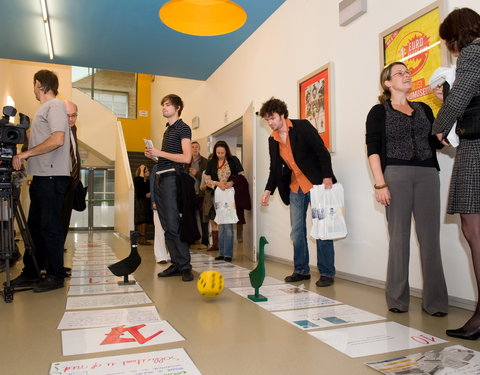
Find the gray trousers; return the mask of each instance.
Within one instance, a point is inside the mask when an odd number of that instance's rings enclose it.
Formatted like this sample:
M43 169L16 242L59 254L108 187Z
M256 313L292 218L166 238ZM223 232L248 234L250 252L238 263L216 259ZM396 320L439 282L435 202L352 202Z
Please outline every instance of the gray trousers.
M423 309L430 314L437 312L447 312L448 306L448 296L442 264L439 238L440 222L440 185L438 172L435 168L408 166L387 166L384 175L391 194L391 203L386 208L386 214L390 239L387 275L386 282L386 299L389 308L397 308L403 311L408 311L409 305L409 280L410 237L412 212L415 222L415 228L419 245L423 278Z

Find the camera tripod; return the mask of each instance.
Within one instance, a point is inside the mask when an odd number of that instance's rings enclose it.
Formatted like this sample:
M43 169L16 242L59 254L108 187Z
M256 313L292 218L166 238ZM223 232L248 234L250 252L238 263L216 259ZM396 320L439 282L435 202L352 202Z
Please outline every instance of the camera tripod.
M14 226L14 220L16 220L22 238L24 242L25 252L29 251L38 275L40 274L35 255L35 251L31 235L27 225L26 219L19 197L20 193L19 189L12 184L6 188L0 187L0 258L5 260L5 264L6 280L4 284L4 289L0 292L3 296L5 302L9 303L13 302L13 298L14 292L29 290L32 288L20 288L16 289L10 285L10 262L15 251Z

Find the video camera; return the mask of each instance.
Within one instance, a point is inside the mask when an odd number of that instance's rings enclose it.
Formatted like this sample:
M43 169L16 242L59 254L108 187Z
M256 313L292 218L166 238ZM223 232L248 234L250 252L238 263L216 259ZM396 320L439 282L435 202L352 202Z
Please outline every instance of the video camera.
M9 188L12 186L12 175L13 169L12 165L13 157L16 153L17 146L16 145L24 143L26 138L26 131L30 125L30 118L22 113L19 114L20 118L20 123L16 125L9 122L9 118L16 115L17 111L13 106L5 106L3 109L3 116L0 120L0 189Z

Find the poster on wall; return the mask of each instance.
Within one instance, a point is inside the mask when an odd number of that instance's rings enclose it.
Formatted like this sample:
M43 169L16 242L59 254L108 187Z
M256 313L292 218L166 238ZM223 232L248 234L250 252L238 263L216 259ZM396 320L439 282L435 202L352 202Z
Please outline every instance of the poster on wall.
M332 125L330 115L331 105L330 100L331 96L330 83L330 79L331 63L325 65L298 81L299 95L299 110L300 114L299 118L308 120L316 128L329 152L333 152L332 145Z
M412 101L421 101L429 105L432 109L435 115L441 107L441 103L433 94L428 83L431 76L438 67L444 65L448 65L447 58L441 58L445 53L440 41L439 30L441 13L441 1L437 1L386 31L380 34L383 55L382 62L382 68L396 61L400 61L406 64L412 79L412 88L410 93L408 99Z

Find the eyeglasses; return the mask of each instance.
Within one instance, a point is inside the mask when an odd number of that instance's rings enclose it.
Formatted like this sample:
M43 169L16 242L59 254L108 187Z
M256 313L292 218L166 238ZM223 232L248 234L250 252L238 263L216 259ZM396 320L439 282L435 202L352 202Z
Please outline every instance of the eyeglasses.
M392 78L396 75L402 76L402 77L408 74L409 75L410 75L410 71L408 70L402 70L404 71L399 71L393 74L391 74L391 78Z
M74 114L67 114L67 117L72 118L73 118L77 117L77 113L72 113Z

